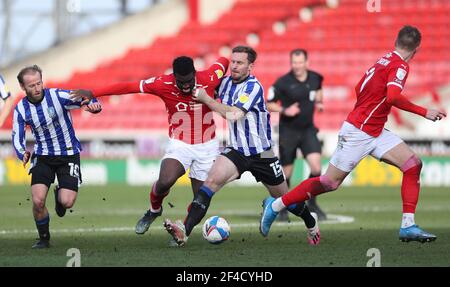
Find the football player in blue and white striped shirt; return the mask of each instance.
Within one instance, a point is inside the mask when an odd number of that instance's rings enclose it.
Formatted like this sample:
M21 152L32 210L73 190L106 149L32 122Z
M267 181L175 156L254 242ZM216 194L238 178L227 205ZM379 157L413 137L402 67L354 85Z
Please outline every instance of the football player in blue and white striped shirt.
M43 87L42 72L38 66L34 65L21 70L17 77L21 87L25 91L26 95L17 105L14 111L12 139L17 156L23 162L24 168L31 156L30 174L32 174L31 185L33 208L33 213L40 239L31 248L48 248L50 239L49 224L50 217L45 204L48 191L56 176L58 177L58 185L55 189L55 211L61 217L65 215L66 209L72 207L76 199L79 186L81 182L80 159L81 144L75 135L70 110L80 108L93 113L101 112L101 105L97 102L92 102L86 106L81 106L81 100L76 102L69 99L69 91ZM25 136L26 126L29 126L36 141L33 154L26 150L26 140Z
M288 187L279 161L272 150L270 117L266 107L263 88L259 81L251 73L257 54L252 48L244 46L238 46L232 49L231 64L231 75L224 78L217 93L223 102L221 104L208 96L204 89L198 89L195 94L194 99L205 104L212 110L228 120L229 134L228 146L217 158L210 171L206 180L195 196L184 225L179 221L173 223L168 220L165 221L165 227L179 245L185 244L194 226L198 224L206 214L212 196L226 184L238 178L246 171L250 171L257 181L263 183L273 197L277 198L288 192ZM320 236L316 218L310 213L304 202L289 207L289 211L303 219L308 230L308 238Z
M2 127L12 108L14 103L13 97L11 95L10 91L9 91L5 82L1 75L0 76L0 99L4 101L4 104L0 111L0 128Z

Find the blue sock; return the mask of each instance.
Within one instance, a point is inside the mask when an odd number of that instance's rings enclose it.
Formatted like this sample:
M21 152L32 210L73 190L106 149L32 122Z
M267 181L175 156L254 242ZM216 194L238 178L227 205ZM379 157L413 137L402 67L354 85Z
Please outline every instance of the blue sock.
M290 205L286 208L291 211L292 211L293 209L294 211L297 206L297 204L295 203Z
M211 197L215 194L211 189L204 185L202 185L199 190L200 193L200 191L204 193L210 198L213 198Z
M40 239L48 240L50 239L49 226L49 224L50 218L49 213L46 217L40 220L35 220L36 226L37 227Z

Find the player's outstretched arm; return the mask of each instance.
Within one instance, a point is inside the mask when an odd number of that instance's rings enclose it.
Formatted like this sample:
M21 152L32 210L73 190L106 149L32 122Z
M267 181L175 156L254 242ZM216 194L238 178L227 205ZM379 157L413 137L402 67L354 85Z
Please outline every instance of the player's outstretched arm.
M229 106L218 102L209 96L204 89L196 89L193 93L193 99L202 103L206 105L212 110L220 114L223 118L234 121L238 120L243 117L244 117L245 113L240 109L236 107Z
M387 97L387 103L392 105L398 108L415 114L420 115L428 119L433 121L440 120L445 117L446 117L446 113L444 112L432 109L427 109L423 107L416 105L408 100L406 97L401 94L401 89L396 86L392 85L388 86Z
M141 82L126 82L124 83L118 83L99 88L91 90L83 90L83 89L71 91L70 96L71 100L77 101L83 98L82 105L88 104L91 99L100 97L104 96L117 95L136 93L141 93Z
M406 97L401 94L401 89L398 87L393 85L389 85L387 89L387 97L386 101L387 103L396 107L402 110L410 112L421 116L426 117L427 113L427 109L423 107L417 105L408 100Z

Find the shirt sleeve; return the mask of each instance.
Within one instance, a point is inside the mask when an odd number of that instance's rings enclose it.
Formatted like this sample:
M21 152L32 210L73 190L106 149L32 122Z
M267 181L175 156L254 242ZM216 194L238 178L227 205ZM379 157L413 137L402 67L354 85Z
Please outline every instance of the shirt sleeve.
M160 96L164 87L164 83L162 79L162 77L152 77L150 78L145 80L141 80L140 85L140 92L142 93L146 93L155 95Z
M408 66L404 64L399 64L401 65L396 65L392 68L389 71L387 83L387 86L393 85L399 87L402 91L409 73L409 68Z
M324 78L321 74L317 73L318 79L318 86L317 90L323 89L322 88L322 86Z
M58 98L62 106L67 110L71 110L76 109L81 107L81 103L83 99L78 99L80 100L75 101L70 98L70 91L64 90L58 90L57 93Z
M18 158L19 158L22 162L25 151L26 138L25 137L25 131L26 125L24 120L22 116L16 107L15 111L14 109L13 119L12 140L15 151Z
M387 97L387 103L405 111L406 111L425 117L427 113L427 109L426 109L411 102L404 96L401 94L401 90L399 87L395 86L390 86L389 88L388 86Z
M92 90L94 97L99 97L112 95L116 95L129 94L142 92L140 90L141 86L141 82L124 82L122 83L117 83L102 87L96 88Z
M6 100L11 95L9 90L3 78L0 75L0 98L3 98L1 99Z
M229 60L225 57L221 57L215 61L208 69L208 74L213 77L211 77L211 81L215 82L217 86L218 85L223 77L226 75L228 68L229 64Z
M243 90L244 92L240 93L234 103L234 105L242 110L247 113L253 106L263 100L264 94L263 90L261 86L261 85L256 82L251 82L247 83Z

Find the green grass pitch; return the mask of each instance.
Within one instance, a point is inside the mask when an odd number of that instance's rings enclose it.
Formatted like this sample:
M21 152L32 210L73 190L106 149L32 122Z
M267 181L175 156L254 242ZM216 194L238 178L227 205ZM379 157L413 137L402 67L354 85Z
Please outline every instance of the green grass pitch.
M306 241L306 235L303 223L291 216L292 224L274 224L268 238L264 238L259 234L258 225L262 199L268 194L264 187L226 187L214 197L207 216L218 215L224 217L231 225L231 235L229 240L219 245L210 244L202 238L200 226L194 229L185 248L168 247L169 235L162 228L163 218L184 219L186 208L192 197L192 193L188 187L173 188L170 195L165 199L163 216L156 220L145 235L134 234L134 225L148 207L148 187L124 186L81 187L75 207L62 218L57 217L54 211L53 192L49 193L47 205L51 215L51 249L32 251L31 246L37 236L31 212L30 190L28 186L1 186L0 191L0 266L65 266L69 259L66 252L71 248L77 248L81 255L81 266L217 266L248 267L271 266L357 266L364 267L372 257L366 253L371 247L380 250L380 266L450 266L450 190L446 188L422 188L416 218L418 224L439 237L436 242L425 244L415 242L403 243L398 240L398 233L401 217L401 202L399 188L384 187L370 188L345 187L335 192L323 195L318 200L324 210L333 215L338 215L352 222L342 223L325 222L320 225L322 238L319 246L309 246Z

